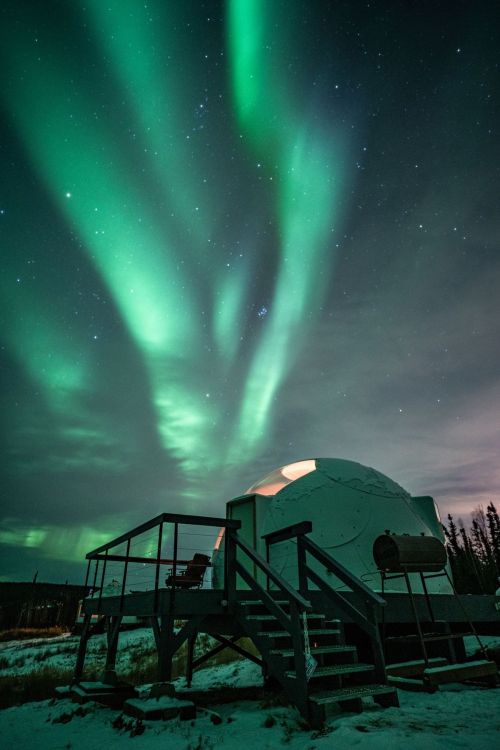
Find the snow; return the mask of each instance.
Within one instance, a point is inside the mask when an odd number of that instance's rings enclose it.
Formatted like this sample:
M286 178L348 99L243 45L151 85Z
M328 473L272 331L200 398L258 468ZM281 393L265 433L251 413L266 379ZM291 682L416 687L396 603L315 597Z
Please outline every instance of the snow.
M69 634L49 639L43 638L4 642L0 643L0 659L7 664L1 671L2 676L17 676L42 670L49 666L64 670L70 670L74 669L79 637ZM155 652L154 637L151 628L140 628L120 633L117 665L118 669L126 670L129 666L135 655L139 651L145 655ZM106 650L106 637L104 633L89 638L87 650L86 666L102 665Z
M0 735L3 747L14 747L18 750L115 750L129 746L146 750L167 747L171 750L212 750L217 747L239 750L243 747L276 750L284 745L292 750L387 750L388 746L410 750L489 750L497 745L500 728L500 690L454 684L444 686L434 694L399 691L401 707L384 709L367 700L362 714L335 714L330 717L323 732L306 729L294 708L274 705L272 701L239 701L211 707L212 711L199 709L197 720L140 721L94 703L79 706L68 699L36 702L0 711ZM209 690L215 686L240 687L262 684L259 666L247 661L235 662L195 671L192 688L196 690ZM0 654L14 660L24 653L34 655L41 652L40 641L3 644ZM149 643L147 630L138 630L122 634L126 647L133 650ZM66 637L43 643L48 653L61 646L76 645L77 639ZM45 664L60 663L63 655L57 653L45 659ZM500 647L500 638L482 638L487 646ZM470 638L465 646L472 655L477 650L477 642ZM178 695L182 697L185 680L181 678L177 681ZM30 664L36 669L38 662L30 655ZM99 644L101 636L90 639ZM22 668L26 671L27 658Z

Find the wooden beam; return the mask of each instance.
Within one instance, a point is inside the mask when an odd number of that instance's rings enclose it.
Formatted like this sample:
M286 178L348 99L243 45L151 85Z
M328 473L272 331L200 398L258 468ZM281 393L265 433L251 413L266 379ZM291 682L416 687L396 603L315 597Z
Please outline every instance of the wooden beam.
M120 555L112 554L103 554L99 553L93 557L93 559L100 560L104 560L116 562L123 562L127 561L130 563L144 563L166 565L174 565L174 560L170 558L164 558L159 560L154 557L145 557ZM186 565L192 560L176 560L177 565Z
M98 554L105 551L147 531L163 522L168 523L176 523L188 525L222 527L236 529L241 528L241 521L223 518L189 515L167 513L163 513L106 543L86 554L86 559L94 558Z
M309 521L304 521L302 522L296 523L278 530L270 532L261 536L268 544L272 544L281 542L303 534L309 534L312 530L312 523Z

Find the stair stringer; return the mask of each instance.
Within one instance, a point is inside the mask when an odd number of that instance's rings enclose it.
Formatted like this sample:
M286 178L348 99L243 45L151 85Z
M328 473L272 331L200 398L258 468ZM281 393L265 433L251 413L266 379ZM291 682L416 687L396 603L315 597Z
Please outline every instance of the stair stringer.
M269 676L273 677L279 683L290 702L295 706L306 721L310 723L311 706L308 697L307 683L287 676L286 671L287 659L276 653L272 653L272 643L268 637L259 635L259 624L248 619L242 606L238 604L235 614L235 618L244 632L254 643L258 649L265 664Z
M343 682L343 676L327 678L335 684L326 684L318 691L315 677L321 677L322 668L320 664L309 683L305 677L305 668L303 680L294 676L290 664L291 655L287 655L293 648L276 648L273 637L274 630L262 631L262 619L254 619L255 615L247 614L245 605L238 603L235 610L235 618L246 635L251 638L261 655L269 676L273 677L281 686L288 699L297 709L307 723L314 728L322 728L326 719L327 704L338 703L342 710L359 712L363 710L362 696L370 696L382 707L399 706L396 689L385 681L374 685L365 682L358 682L340 687ZM359 663L355 647L345 645L342 629L338 632L342 633L340 646L345 646L347 651L352 650L353 668ZM308 617L321 621L321 628L325 627L325 613L310 613ZM367 664L359 665L362 671L376 671L376 666ZM279 622L268 613L268 624ZM302 648L298 658L305 659L302 639Z

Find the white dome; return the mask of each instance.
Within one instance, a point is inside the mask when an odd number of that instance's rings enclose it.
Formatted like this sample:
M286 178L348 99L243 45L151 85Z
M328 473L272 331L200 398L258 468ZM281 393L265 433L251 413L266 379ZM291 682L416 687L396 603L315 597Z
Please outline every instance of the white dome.
M298 461L275 470L251 486L244 495L230 502L230 517L242 519L242 535L264 554L262 536L279 529L304 521L312 522L311 539L369 585L376 588L380 588L380 577L371 551L375 539L386 531L397 534L439 536L440 526L432 498L414 498L396 482L377 470L349 460L332 458L318 458ZM295 544L291 542L272 547L271 563L286 579L295 584L296 554ZM448 590L448 586L440 579L430 582L430 589L434 591ZM401 581L393 581L390 586L395 590L401 589Z

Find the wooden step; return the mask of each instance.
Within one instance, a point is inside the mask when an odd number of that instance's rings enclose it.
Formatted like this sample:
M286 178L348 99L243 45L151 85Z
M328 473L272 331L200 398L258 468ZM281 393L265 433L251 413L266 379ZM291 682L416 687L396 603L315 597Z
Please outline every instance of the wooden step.
M375 665L360 663L351 663L349 664L342 664L323 667L319 667L315 670L310 679L318 679L331 676L340 676L348 674L373 671ZM285 675L290 678L296 678L296 671L286 671Z
M308 628L309 636L309 641L315 636L332 635L340 635L340 629L325 628L315 629ZM258 638L262 636L275 638L286 637L286 636L291 637L290 633L287 631L261 631L257 633Z
M442 667L448 665L448 660L442 657L436 657L428 659L427 664L425 660L416 660L387 664L386 669L387 674L391 676L404 677L412 677L417 675L421 676L425 669L429 667Z
M268 606L261 600L255 599L257 600L243 600L238 603L244 606ZM273 599L274 603L281 606L290 604L290 601L288 599L284 600Z
M360 698L383 695L393 695L395 699L394 705L400 705L397 701L397 692L394 687L381 684L371 684L358 686L346 687L338 689L318 692L309 696L310 701L319 705L324 706L334 703L339 703L343 701L348 701Z
M433 685L446 684L444 683L457 682L484 677L495 678L498 674L496 663L492 661L482 660L477 660L479 661L450 664L446 666L430 668L425 669L423 673L423 680Z
M344 653L351 653L356 652L356 646L343 646L341 645L333 646L311 647L311 653L317 655L321 654ZM273 649L269 652L272 654L280 654L286 657L292 657L295 653L293 649Z
M251 621L261 621L278 622L277 618L271 614L264 614L260 615L247 615L245 619ZM307 613L307 620L320 619L324 619L325 616L321 614Z
M414 678L407 676L388 675L387 680L389 685L405 690L416 692L422 692L433 693L437 691L439 687L423 681L422 677L418 678Z
M441 641L462 638L467 636L475 635L470 632L463 632L461 633L431 633L423 634L422 641L427 642ZM420 637L417 632L412 634L410 634L399 636L393 636L386 638L386 643L389 644L395 642L420 642Z

